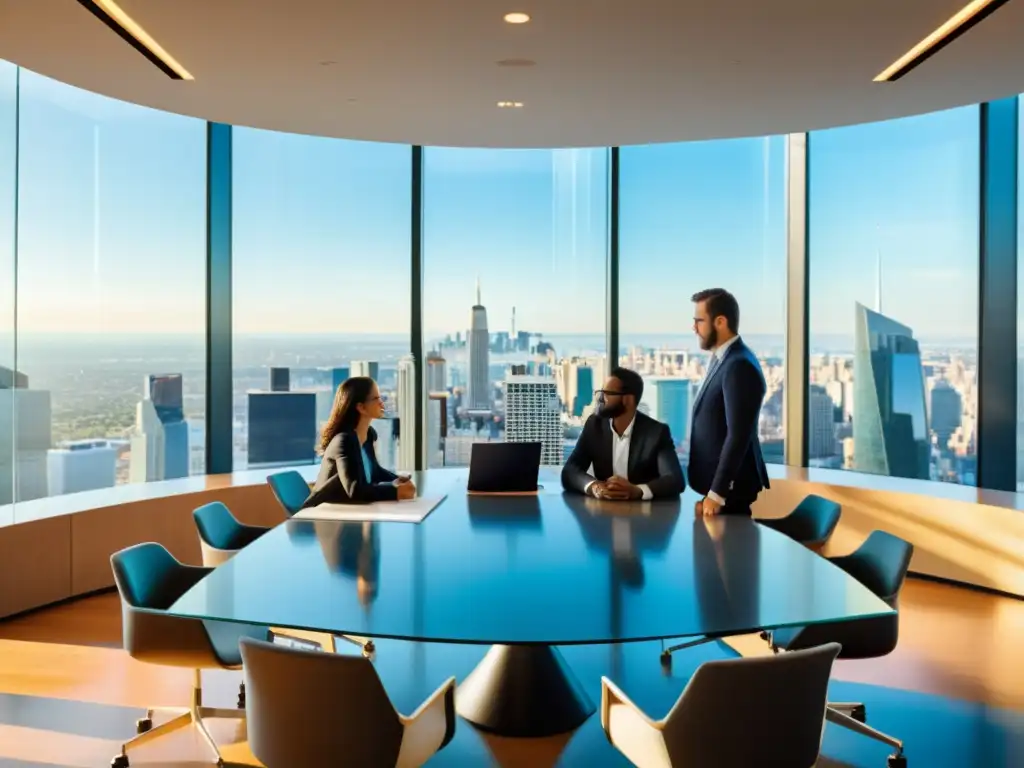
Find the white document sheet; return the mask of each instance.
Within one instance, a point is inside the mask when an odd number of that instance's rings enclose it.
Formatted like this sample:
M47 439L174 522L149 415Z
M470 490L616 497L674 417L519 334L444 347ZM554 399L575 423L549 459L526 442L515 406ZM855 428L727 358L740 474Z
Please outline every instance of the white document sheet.
M359 521L420 523L431 512L445 500L446 496L432 496L400 501L386 501L367 504L336 504L324 503L312 508L301 510L292 519L299 519L323 521Z

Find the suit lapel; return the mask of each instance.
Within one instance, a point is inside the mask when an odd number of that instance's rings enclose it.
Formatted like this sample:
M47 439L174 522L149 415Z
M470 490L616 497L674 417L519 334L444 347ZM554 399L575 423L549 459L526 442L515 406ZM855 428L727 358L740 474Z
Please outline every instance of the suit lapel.
M641 452L642 447L641 443L644 438L645 432L642 426L643 423L641 415L638 411L635 417L629 444L628 452L627 471L628 479L635 476L635 467Z
M693 411L696 412L708 390L713 383L718 377L728 359L742 343L739 337L730 346L724 356L711 374L704 382L694 403Z
M613 464L613 441L611 419L601 419L600 440L599 452L597 454L600 458L602 465L601 469L595 464L594 470L596 475L602 469L606 471L609 478L614 473Z

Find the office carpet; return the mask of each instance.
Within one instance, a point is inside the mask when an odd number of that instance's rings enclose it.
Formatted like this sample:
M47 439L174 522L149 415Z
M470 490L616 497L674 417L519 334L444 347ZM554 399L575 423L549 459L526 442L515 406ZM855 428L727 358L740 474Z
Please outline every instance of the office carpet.
M1024 765L1024 713L919 693L853 683L834 682L829 695L835 701L865 701L870 725L905 740L908 764L916 768L995 768ZM734 654L717 644L690 649L675 656L670 674L663 672L658 660L658 644L645 643L614 647L572 647L561 651L596 704L600 698L600 675L611 677L650 715L661 718L675 701L695 668L702 662ZM606 741L596 714L573 735L529 743L484 736L460 719L454 741L428 765L456 767L501 765L561 768L629 765ZM0 727L85 737L109 743L111 757L119 740L132 736L139 709L50 698L0 693ZM486 649L461 646L429 646L382 641L378 645L377 668L399 711L410 712L451 673L463 679ZM829 724L825 737L822 768L882 768L891 749ZM31 768L69 766L80 768L84 763L68 753L66 764L49 755L41 762L32 762L33 755L8 756L0 742L0 768ZM210 701L211 706L228 706L233 680L228 680L215 691L222 701ZM132 766L168 764L149 761L141 750ZM183 756L182 765L198 766L205 764Z

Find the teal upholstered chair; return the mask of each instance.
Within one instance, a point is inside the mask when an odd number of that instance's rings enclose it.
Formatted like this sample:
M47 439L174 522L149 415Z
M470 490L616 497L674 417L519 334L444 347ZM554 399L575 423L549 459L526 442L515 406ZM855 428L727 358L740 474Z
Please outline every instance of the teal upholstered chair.
M757 519L757 522L780 532L792 539L812 549L819 549L829 540L839 522L841 515L841 505L834 501L813 494L806 496L793 511L784 517L768 519Z
M285 510L286 514L290 517L299 511L310 494L310 488L308 484L299 472L291 470L270 475L267 479L276 498Z
M855 578L896 611L893 615L781 629L768 633L769 641L776 652L800 650L831 642L839 643L842 648L839 659L876 658L887 655L897 647L899 632L899 596L909 570L913 549L911 544L898 537L882 531L874 531L857 550L848 555L830 558L831 562ZM902 741L866 725L867 714L864 703L830 703L826 715L829 721L895 748L896 752L889 759L889 768L906 768Z
M165 611L181 596L213 569L183 565L160 544L144 543L116 552L111 558L114 579L121 599L124 649L136 660L161 665L194 669L193 688L189 707L175 710L156 708L148 710L146 717L137 723L138 736L122 746L122 750L111 762L113 768L129 767L128 750L165 734L187 727L194 727L210 747L219 766L223 764L217 747L203 722L204 717L243 719L245 699L244 683L240 689L238 709L217 709L202 706L201 669L241 669L240 641L244 636L266 640L270 636L266 627L188 619L167 615ZM173 714L172 719L154 728L152 720L156 711Z
M239 522L222 502L217 501L206 504L194 510L193 515L199 535L202 553L203 565L207 567L216 567L229 559L238 551L254 541L270 529L264 527L247 525Z

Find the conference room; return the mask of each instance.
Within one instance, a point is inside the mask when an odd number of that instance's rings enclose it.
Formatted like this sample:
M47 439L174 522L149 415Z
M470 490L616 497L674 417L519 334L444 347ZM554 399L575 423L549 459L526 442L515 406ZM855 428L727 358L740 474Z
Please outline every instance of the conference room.
M490 0L387 4L246 0L0 0L0 766L613 766L1010 766L1024 764L1024 679L1016 660L1024 630L1024 379L1020 169L1024 5L1000 0L808 3L523 4ZM743 515L701 485L707 402L726 343L709 344L699 291L725 288L740 308L728 325L764 383L753 435L769 480ZM344 383L373 379L360 414L367 483L412 483L414 499L363 504L309 503ZM603 429L631 475L644 423L663 425L687 486L680 494L645 491L646 477L618 500L565 481L566 462ZM607 404L630 398L637 414L625 434Z

